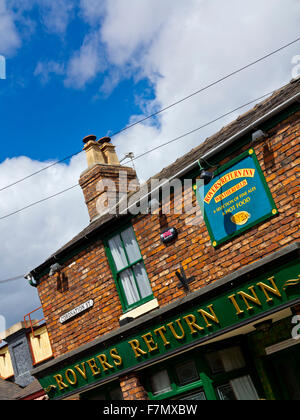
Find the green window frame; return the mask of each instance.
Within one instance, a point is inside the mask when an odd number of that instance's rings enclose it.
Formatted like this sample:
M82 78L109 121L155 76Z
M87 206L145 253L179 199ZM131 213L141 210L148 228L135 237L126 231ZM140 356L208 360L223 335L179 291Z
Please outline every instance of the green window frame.
M207 400L221 400L220 396L217 388L229 385L230 381L239 378L246 376L250 376L253 383L259 396L263 394L256 376L252 363L250 362L248 352L242 343L233 341L229 344L212 346L212 347L203 351L196 350L186 355L179 356L172 360L152 367L148 369L145 375L145 386L150 400L158 401L172 399L178 399L192 395L198 391L204 391ZM240 347L245 363L243 367L227 372L213 373L206 356L221 350L230 349L234 347ZM186 384L181 385L177 372L177 368L192 361L198 373L198 380L192 381ZM170 389L158 394L154 394L151 382L152 375L163 371L167 372L170 383Z
M128 225L116 231L105 239L104 244L109 263L115 282L122 306L123 312L125 313L154 299L154 297L149 279L146 270L144 262L139 245L132 225ZM126 245L124 237L126 233L130 236L131 241L131 252L134 247L133 252L129 253L127 243ZM124 279L127 275L127 291L124 286L125 282ZM115 250L112 250L112 246L114 246ZM118 247L118 256L116 251Z

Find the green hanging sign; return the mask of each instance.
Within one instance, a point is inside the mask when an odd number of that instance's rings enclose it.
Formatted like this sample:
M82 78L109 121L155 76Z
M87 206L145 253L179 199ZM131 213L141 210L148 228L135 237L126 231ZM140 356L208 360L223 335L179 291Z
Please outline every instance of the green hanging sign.
M215 171L213 179L205 186L200 179L194 186L198 202L201 208L205 221L213 246L216 247L256 225L269 218L278 215L278 211L254 151L255 150L251 149Z

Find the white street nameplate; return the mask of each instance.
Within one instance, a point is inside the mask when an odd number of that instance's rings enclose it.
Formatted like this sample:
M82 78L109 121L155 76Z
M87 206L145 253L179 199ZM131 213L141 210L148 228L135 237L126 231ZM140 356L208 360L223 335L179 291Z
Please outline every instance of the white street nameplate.
M82 304L70 311L64 315L61 316L59 320L62 324L72 318L83 312L92 307L93 307L94 303L94 301L93 300L89 300L89 301Z

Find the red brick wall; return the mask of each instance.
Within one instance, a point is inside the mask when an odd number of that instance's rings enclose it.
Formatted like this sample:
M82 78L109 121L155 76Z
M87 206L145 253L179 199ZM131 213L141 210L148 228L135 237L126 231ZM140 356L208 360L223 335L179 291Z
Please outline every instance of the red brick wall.
M196 290L231 273L236 270L278 250L283 247L300 239L299 223L300 219L300 189L299 185L300 169L300 146L299 142L300 128L299 112L270 131L270 137L266 140L253 145L272 194L279 211L279 216L253 228L242 235L216 249L212 247L206 227L203 222L195 226L188 226L187 215L167 215L165 220L157 215L139 216L133 220L133 224L151 283L154 295L158 299L159 305L163 306L185 295L185 291L178 287L179 281L174 273L182 262L188 276L195 276L196 280L191 285L191 291ZM53 277L42 280L38 288L55 356L63 354L112 330L119 327L118 319L122 314L122 309L102 242L100 240L68 261L63 273L67 280L67 287L57 290L58 279ZM89 299L94 299L94 307L87 312L63 325L58 322L60 316ZM177 241L165 247L160 241L160 233L166 223L170 226L177 228L179 233ZM249 145L237 153L224 160L223 164L248 149ZM194 192L190 192L195 203ZM175 198L175 207L179 206Z
M68 352L82 344L90 341L119 326L118 319L122 311L121 306L102 243L99 241L92 246L88 248L77 256L71 259L63 271L64 279L61 283L61 288L58 276L46 278L38 287L40 297L54 354L55 357ZM89 300L94 299L94 307L89 310L78 317L64 324L60 324L59 317L77 306Z
M135 222L134 226L144 259L147 271L151 280L154 293L161 305L169 304L174 298L184 297L185 293L183 289L178 289L178 280L175 272L181 262L186 270L187 276L196 276L196 281L189 286L194 291L235 271L244 266L252 263L300 238L300 187L299 183L300 173L300 112L296 115L278 126L270 132L270 138L266 141L253 146L279 212L279 216L253 228L217 249L212 247L207 229L203 222L198 226L193 227L186 224L186 216L166 215L169 226L175 227L179 230L178 241L166 247L159 242L160 226L158 216L148 216L146 221L143 217ZM249 145L220 163L224 164L234 157L249 149ZM194 193L191 191L194 201L196 201Z
M138 186L137 176L135 171L133 168L115 165L109 165L97 164L90 169L90 170L83 173L80 178L79 183L83 191L84 198L86 203L90 218L92 220L99 216L99 209L97 209L97 200L101 197L103 204L105 203L105 207L111 205L112 201L108 202L107 199L115 198L115 192L123 194L127 192L127 179L131 184L131 190ZM105 183L105 179L113 180L116 191L113 189L111 192ZM99 183L99 180L104 180L103 184ZM120 176L120 167L122 171ZM106 197L103 197L104 193ZM96 188L98 183L98 188Z
M124 400L129 400L127 401L136 400L148 400L148 395L144 388L141 384L138 376L134 375L128 375L128 376L120 378L120 385L122 392Z

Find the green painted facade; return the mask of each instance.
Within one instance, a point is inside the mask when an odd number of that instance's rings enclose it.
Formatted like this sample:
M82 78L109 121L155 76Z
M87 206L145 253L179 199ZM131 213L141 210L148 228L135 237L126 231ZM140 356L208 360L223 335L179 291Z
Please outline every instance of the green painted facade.
M226 284L226 292L222 292L216 297L199 301L189 308L155 324L127 338L108 347L100 346L97 352L93 352L87 356L71 364L65 364L56 370L47 373L47 375L39 380L41 384L48 392L51 399L61 398L73 393L104 382L123 372L127 372L141 366L150 366L153 362L170 357L180 351L187 350L199 344L240 326L254 321L290 305L300 302L300 284L286 287L286 281L291 280L296 280L300 278L300 261L294 261L285 264L278 269L271 271L233 287Z
M271 358L266 356L265 348L287 340L291 339L292 319L290 316L273 324L268 332L255 332L248 336L248 345L251 350L255 367L260 379L264 392L266 400L274 400L281 399L280 391L276 380L272 379L268 367ZM297 346L293 347L291 351L299 352L300 346L300 341Z

